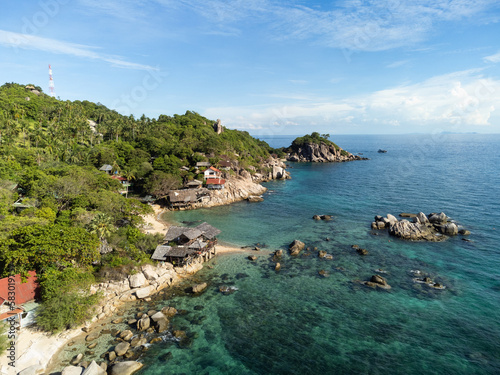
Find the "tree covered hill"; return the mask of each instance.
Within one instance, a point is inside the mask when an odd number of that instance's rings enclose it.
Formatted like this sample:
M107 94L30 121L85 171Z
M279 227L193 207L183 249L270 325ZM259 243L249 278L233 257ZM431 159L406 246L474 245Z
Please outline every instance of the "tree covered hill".
M198 161L218 161L221 155L236 161L244 168L251 166L258 168L261 161L268 157L273 150L264 142L251 137L247 132L227 129L220 135L213 130L213 121L189 110L183 115L161 115L155 120L142 115L138 120L131 116L124 116L100 104L87 101L61 101L44 94L37 87L8 83L0 87L0 160L9 159L11 167L0 178L12 180L18 180L15 170L26 165L46 166L51 163L62 163L70 165L99 167L104 164L109 164L122 175L137 180L146 193L158 176L168 177L177 183L194 178L192 171L179 169L183 166L190 168Z
M85 319L91 311L89 305L95 302L94 297L85 295L85 286L106 269L129 267L148 260L159 240L156 236L142 234L138 228L142 215L151 212L151 208L138 200L127 198L118 193L121 184L98 169L104 164L110 164L114 171L134 182L140 194L152 194L159 198L169 189L179 187L183 182L199 176L195 163L202 161L216 163L222 158L237 163L239 168L264 172L262 164L274 151L267 144L252 137L246 132L226 129L219 135L214 129L212 121L194 112L170 116L162 115L156 118L124 116L100 104L87 101L62 101L44 94L38 86L7 83L0 87L0 276L36 270L41 279L43 307L39 322L46 329L59 330ZM60 294L48 292L56 289L65 291L65 299L61 301Z

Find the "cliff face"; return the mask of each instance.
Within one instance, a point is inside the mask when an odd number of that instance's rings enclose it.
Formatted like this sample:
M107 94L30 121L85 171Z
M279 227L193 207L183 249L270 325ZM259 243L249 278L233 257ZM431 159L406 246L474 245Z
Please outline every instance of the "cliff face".
M300 146L293 146L291 151L287 156L287 161L302 162L341 162L357 160L367 160L367 159L350 153L338 147L321 142L322 143L306 143Z

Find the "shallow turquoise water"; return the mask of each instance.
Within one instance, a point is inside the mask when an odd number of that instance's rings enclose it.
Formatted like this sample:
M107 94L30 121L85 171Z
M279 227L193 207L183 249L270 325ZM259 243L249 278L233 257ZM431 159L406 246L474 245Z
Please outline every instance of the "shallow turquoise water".
M208 291L198 297L180 296L164 303L189 311L187 315L177 316L172 323L178 328L185 328L193 338L191 347L183 348L171 341L152 347L143 359L147 365L140 374L422 374L500 374L500 220L499 189L500 136L469 135L415 136L338 136L333 140L348 151L362 153L372 160L338 164L291 164L292 180L268 182L264 202L251 204L244 202L229 206L170 214L169 219L177 221L207 221L223 230L220 240L242 245L263 244L258 261L251 263L244 254L218 256L214 269L205 269L196 276L211 283ZM375 214L443 211L472 232L469 243L457 237L441 243L413 243L396 240L383 233L375 237L370 230L370 224ZM308 246L326 250L335 257L333 261L318 259L315 252L294 259L284 255L281 272L274 272L269 253L278 248L285 248L294 239L301 239ZM369 289L354 281L369 279L377 267L386 270L391 291ZM438 291L413 282L410 270L420 269L448 288ZM239 289L230 295L222 295L217 288L222 284L235 286ZM331 222L316 222L310 218L315 214L332 214ZM368 249L369 255L361 257L351 247L352 243ZM320 269L329 272L327 279L318 275ZM377 154L379 148L388 149L388 154ZM166 352L171 352L171 359L164 361ZM276 143L290 141L275 139Z

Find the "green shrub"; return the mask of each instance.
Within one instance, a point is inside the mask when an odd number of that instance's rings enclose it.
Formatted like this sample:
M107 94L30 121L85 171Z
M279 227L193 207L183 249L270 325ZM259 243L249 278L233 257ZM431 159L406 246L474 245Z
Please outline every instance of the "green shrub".
M42 303L36 319L37 324L43 329L47 331L56 332L76 326L91 318L95 310L95 307L100 298L100 294L95 294L91 295L88 291L90 284L96 280L92 273L83 269L71 268L67 268L63 270L49 269L39 278L41 290Z

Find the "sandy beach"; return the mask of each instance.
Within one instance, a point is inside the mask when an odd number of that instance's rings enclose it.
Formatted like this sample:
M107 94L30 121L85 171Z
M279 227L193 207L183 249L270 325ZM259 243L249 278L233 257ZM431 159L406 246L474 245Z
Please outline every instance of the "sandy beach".
M15 367L9 366L9 360L5 354L0 359L0 375L15 375L19 372L29 367L38 368L40 371L32 373L44 373L48 366L53 356L57 353L70 341L82 333L81 327L77 328L53 335L30 328L21 328L16 340L16 354L17 358ZM143 232L151 234L159 233L165 235L171 224L163 221L161 217L165 210L160 205L151 205L155 213L143 216L144 221ZM217 254L227 254L240 252L245 252L248 250L228 244L219 244L216 246Z

